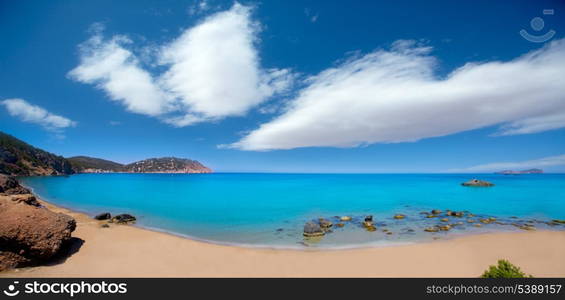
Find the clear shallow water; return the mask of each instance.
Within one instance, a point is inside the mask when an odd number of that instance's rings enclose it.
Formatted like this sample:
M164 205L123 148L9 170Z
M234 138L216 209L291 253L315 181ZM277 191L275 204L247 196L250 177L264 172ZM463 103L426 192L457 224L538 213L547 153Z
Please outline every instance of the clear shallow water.
M214 174L83 174L64 177L27 177L20 180L42 198L53 203L93 215L107 211L113 214L128 213L138 217L137 225L214 242L277 247L350 247L413 242L462 234L506 230L520 230L513 226L491 224L478 228L466 223L466 218L453 218L450 222L463 221L465 225L457 226L448 232L430 233L422 231L425 227L440 224L439 218L429 219L419 212L435 209L467 210L481 217L494 216L504 223L557 219L565 219L565 174L532 174L513 176L490 174L473 175L467 174L253 174L218 173ZM328 218L336 224L339 215L354 216L354 221L334 230L318 241L302 238L302 230L305 222L322 217ZM462 187L460 183L475 177L493 182L497 186L490 188L476 188ZM373 214L378 232L367 232L359 225L364 215ZM406 214L406 219L394 220L392 216L398 213ZM537 228L547 228L544 223L535 223ZM565 226L559 225L551 228L565 230ZM389 235L381 230L386 228L394 233Z

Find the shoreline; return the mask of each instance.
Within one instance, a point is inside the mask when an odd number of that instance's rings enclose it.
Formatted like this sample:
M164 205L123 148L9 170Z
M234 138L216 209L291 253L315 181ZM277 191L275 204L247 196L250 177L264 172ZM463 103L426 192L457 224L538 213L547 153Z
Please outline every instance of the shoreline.
M496 264L498 259L507 259L535 277L565 277L565 231L545 231L489 233L450 238L435 241L382 247L368 247L349 249L283 249L229 245L197 240L173 234L135 226L111 224L109 228L102 228L103 221L97 221L86 214L61 207L40 199L41 203L51 210L71 215L77 222L77 228L73 236L83 241L76 252L58 262L50 265L18 269L0 273L0 277L478 277L491 265Z

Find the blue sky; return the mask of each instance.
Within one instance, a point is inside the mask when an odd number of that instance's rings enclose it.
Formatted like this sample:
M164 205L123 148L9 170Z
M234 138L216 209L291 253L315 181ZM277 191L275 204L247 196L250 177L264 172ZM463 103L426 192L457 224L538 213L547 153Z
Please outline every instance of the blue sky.
M64 156L87 155L126 163L150 157L173 156L195 158L219 172L489 172L495 169L540 167L553 172L565 172L565 17L565 6L562 1L474 1L466 3L450 1L239 1L0 1L0 129L41 148ZM518 33L522 29L539 36L552 30L556 33L544 43L529 42Z

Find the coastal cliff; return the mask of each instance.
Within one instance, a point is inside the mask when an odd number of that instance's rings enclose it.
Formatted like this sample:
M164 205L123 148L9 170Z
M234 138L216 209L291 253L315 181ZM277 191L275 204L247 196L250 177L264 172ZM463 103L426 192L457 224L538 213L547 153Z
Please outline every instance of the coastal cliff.
M65 158L34 147L6 133L0 132L0 174L16 175L21 176L46 175L63 175L75 173L69 161Z
M124 165L119 163L103 159L84 156L77 156L65 158L30 145L25 142L5 133L0 132L0 174L20 176L68 175L78 173L212 173L212 170L195 160L173 157L151 158Z

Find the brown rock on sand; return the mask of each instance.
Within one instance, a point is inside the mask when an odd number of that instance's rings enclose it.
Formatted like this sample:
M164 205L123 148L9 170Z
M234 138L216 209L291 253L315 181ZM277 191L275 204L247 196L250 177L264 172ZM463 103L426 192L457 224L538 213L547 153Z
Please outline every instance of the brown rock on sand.
M75 220L71 217L67 215L53 212L44 207L41 207L33 195L29 194L10 195L0 194L0 239L0 270L8 268L18 267L40 263L52 258L61 248L64 242L68 241L71 237L71 233L75 230L76 224Z

